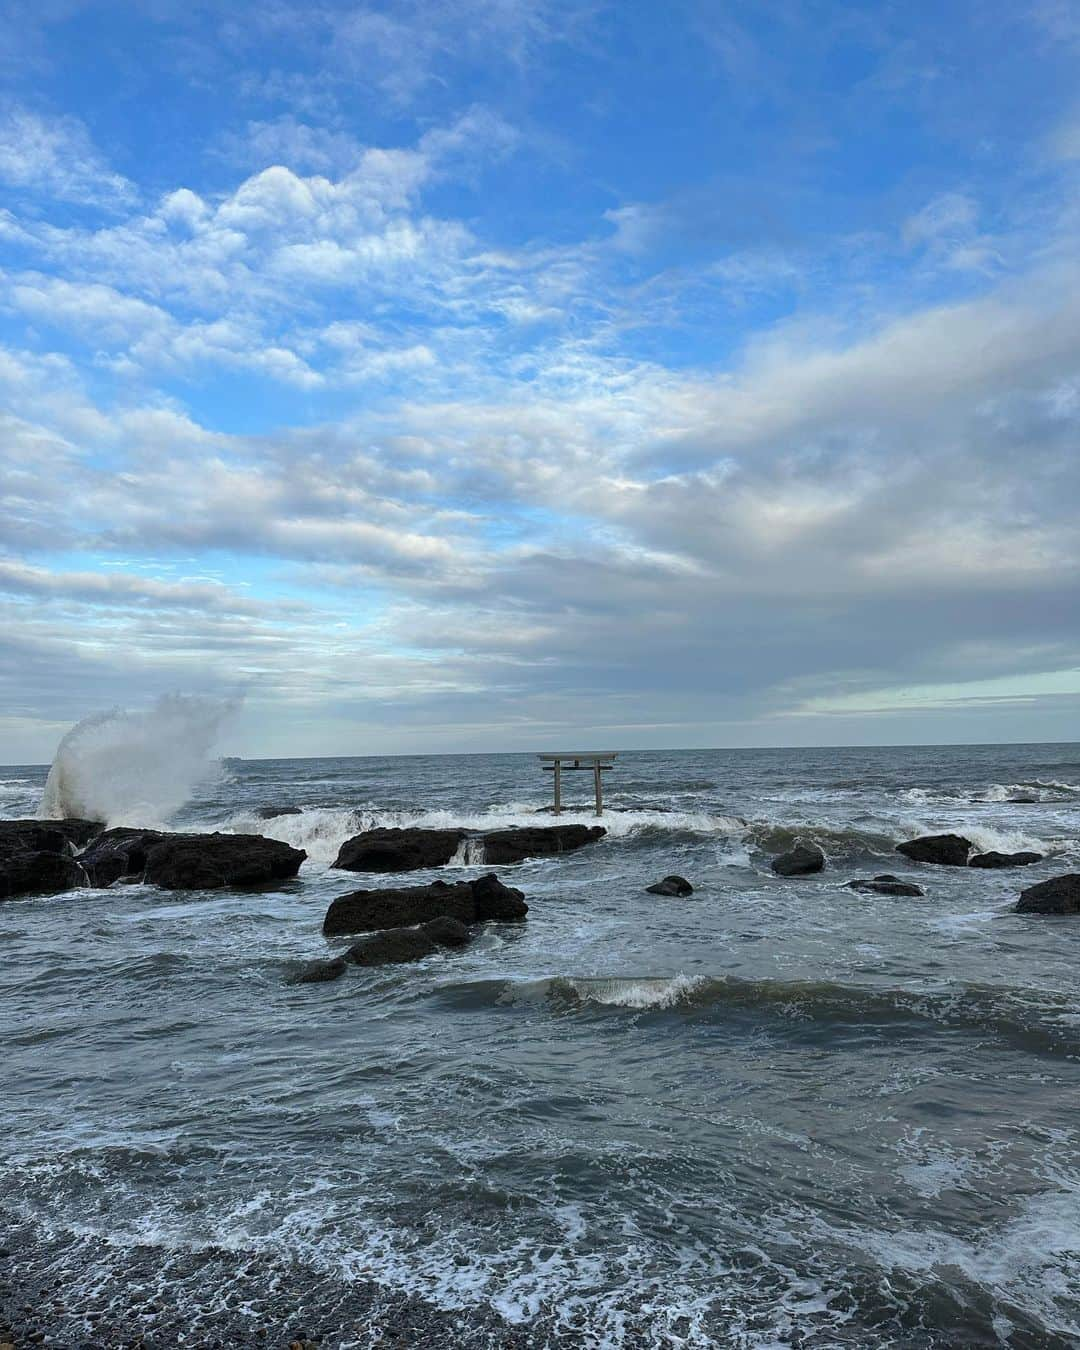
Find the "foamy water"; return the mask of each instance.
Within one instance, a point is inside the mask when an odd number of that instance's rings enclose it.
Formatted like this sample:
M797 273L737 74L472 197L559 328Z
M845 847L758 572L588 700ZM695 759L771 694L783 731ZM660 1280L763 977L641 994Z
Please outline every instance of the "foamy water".
M7 1124L0 1150L0 1210L37 1230L71 1237L61 1274L71 1304L102 1282L101 1238L107 1239L122 1283L127 1253L227 1250L271 1263L299 1262L321 1281L374 1280L462 1315L491 1308L539 1346L777 1347L989 1345L1067 1348L1080 1340L1080 1141L1073 1120L1080 1083L1080 921L1025 919L1011 913L1020 885L1080 867L1080 750L1075 747L643 754L623 756L608 782L607 837L581 852L500 869L532 906L524 925L489 925L470 947L405 967L350 971L334 985L289 986L300 964L338 949L319 930L329 900L374 879L328 867L343 839L363 828L412 824L478 830L547 822L547 783L529 756L231 763L172 815L176 828L258 831L304 847L311 856L296 883L252 894L165 895L140 885L2 905ZM981 848L1033 848L1049 858L1021 873L915 867L893 849L914 832L962 831ZM830 863L820 875L784 882L769 871L769 857L801 837L820 843ZM928 891L922 900L851 893L843 882L882 870L916 878ZM0 810L18 815L40 796L45 770L0 770ZM484 861L468 844L442 869L374 884L476 875ZM696 890L687 900L649 896L644 887L671 871L688 876ZM226 1275L184 1288L191 1306L223 1304ZM299 806L299 813L261 819L262 806ZM561 819L595 823L585 801Z

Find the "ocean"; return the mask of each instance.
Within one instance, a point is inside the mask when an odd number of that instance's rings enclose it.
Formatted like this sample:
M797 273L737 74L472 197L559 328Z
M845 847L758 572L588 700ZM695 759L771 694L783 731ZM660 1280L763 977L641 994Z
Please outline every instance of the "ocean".
M607 836L576 853L497 869L531 906L525 923L486 926L471 946L406 966L351 970L334 984L290 985L302 965L348 945L320 935L329 901L360 886L479 876L484 865L465 853L444 869L376 880L328 868L342 840L368 826L548 824L551 781L532 755L226 761L174 816L172 828L265 833L308 850L298 879L261 892L166 893L140 884L0 903L3 1108L0 1166L0 1306L8 1320L63 1345L407 1345L629 1347L1077 1347L1080 1338L1080 919L1013 914L1020 888L1080 868L1080 745L626 752L605 780ZM901 839L955 830L984 848L1036 850L1046 859L1028 868L988 871L913 865L893 850ZM10 818L35 814L46 769L0 769L0 812ZM771 873L768 860L800 837L818 842L828 857L823 873L786 880ZM859 894L843 883L885 871L919 882L925 898ZM566 775L562 821L592 823L589 775ZM644 888L670 872L692 881L692 897L658 898ZM255 813L274 804L303 809L268 821Z

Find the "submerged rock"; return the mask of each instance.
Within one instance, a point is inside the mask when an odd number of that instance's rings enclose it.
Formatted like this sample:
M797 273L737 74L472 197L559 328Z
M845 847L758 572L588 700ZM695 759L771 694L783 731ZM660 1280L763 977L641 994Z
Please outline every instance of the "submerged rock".
M315 962L309 964L288 982L295 985L303 984L329 982L339 978L346 972L347 964L344 958L336 958L331 960Z
M992 869L1031 865L1042 860L1043 855L1034 852L1024 851L1013 853L1005 853L994 851L990 851L974 855L969 859L968 866L973 868Z
M869 892L888 895L922 897L926 892L916 884L904 881L890 874L882 874L871 879L856 879L846 883L847 888L862 892Z
M462 923L444 914L422 925L423 932L439 946L458 948L468 945L471 940L469 929Z
M462 925L485 921L509 921L523 919L529 911L521 891L502 884L493 873L473 881L450 884L439 880L429 885L356 891L337 898L329 906L323 924L323 933L329 936L399 928L447 917Z
M771 867L774 872L784 877L808 875L819 872L825 867L825 855L818 845L799 844L792 849L774 858L771 863Z
M961 836L951 833L933 836L924 836L896 845L896 850L912 861L948 866L966 866L973 846L969 840Z
M165 889L215 889L261 885L294 877L307 854L283 842L255 835L169 833L131 829L115 829L102 835L78 858L93 885L106 886L120 879L141 880Z
M256 818L264 820L276 819L277 817L298 815L302 814L302 808L290 805L269 805L258 808L254 813Z
M423 929L416 927L382 929L348 948L345 959L360 966L370 966L419 960L434 953L437 949L437 944Z
M1022 891L1015 909L1017 913L1066 914L1080 913L1080 874L1074 873L1061 876L1039 883Z
M341 846L332 867L347 870L385 873L416 870L441 866L449 862L466 836L466 831L457 829L379 828L365 831L345 841Z
M1031 791L1024 790L1010 794L1006 800L1011 804L1035 804L1039 802L1040 798L1038 794Z
M646 888L647 893L665 896L683 897L693 893L693 887L685 878L672 874Z
M568 824L548 827L532 826L514 827L486 833L482 837L485 863L492 865L504 865L519 862L532 857L543 857L576 850L606 835L605 827Z

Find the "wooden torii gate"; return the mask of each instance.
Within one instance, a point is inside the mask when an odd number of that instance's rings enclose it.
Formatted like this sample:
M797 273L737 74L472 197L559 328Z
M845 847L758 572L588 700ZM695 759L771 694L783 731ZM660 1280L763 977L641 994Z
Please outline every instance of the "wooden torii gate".
M595 796L595 814L601 817L603 813L602 773L612 768L618 752L565 752L538 755L544 770L553 772L554 794L554 815L561 814L561 776L563 771L592 770L594 778Z

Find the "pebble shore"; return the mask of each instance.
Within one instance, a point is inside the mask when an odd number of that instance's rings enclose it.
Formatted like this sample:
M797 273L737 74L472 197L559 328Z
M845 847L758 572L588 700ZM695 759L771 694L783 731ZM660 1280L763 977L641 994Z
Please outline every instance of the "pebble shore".
M416 1297L388 1291L373 1280L344 1280L296 1262L279 1261L261 1254L211 1248L198 1251L166 1251L153 1247L116 1247L96 1239L40 1236L25 1228L0 1232L0 1350L42 1345L70 1350L166 1350L231 1350L242 1347L282 1350L345 1350L346 1346L389 1350L552 1350L589 1344L565 1328L540 1325L512 1327L487 1308L450 1313Z

